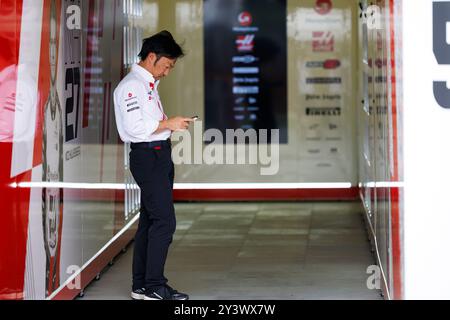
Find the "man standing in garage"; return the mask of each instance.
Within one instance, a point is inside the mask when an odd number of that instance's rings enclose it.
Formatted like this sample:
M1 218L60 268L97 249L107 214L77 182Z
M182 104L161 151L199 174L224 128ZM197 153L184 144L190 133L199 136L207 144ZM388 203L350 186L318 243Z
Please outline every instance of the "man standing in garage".
M186 129L194 119L180 116L169 118L165 115L157 89L160 79L168 75L175 65L176 61L184 55L183 51L168 31L162 31L144 40L139 54L140 62L132 66L131 72L120 82L114 92L115 117L119 134L123 141L131 143L130 162L130 170L141 191L141 209L138 229L135 236L133 263L133 280L131 298L142 300L185 300L189 298L187 294L181 293L169 286L164 274L164 267L168 252L176 227L176 221L172 195L174 176L174 165L172 161L170 137L172 132Z

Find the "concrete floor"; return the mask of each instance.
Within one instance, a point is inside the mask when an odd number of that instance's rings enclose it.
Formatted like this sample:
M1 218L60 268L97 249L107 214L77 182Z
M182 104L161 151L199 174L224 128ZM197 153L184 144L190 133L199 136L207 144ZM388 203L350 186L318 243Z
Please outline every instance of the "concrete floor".
M310 202L306 203L186 203L176 204L178 226L166 265L166 276L173 287L190 294L192 299L380 299L380 291L367 289L366 282L369 276L366 272L367 267L374 264L362 217L362 209L359 202ZM104 271L100 280L92 283L86 289L84 299L129 299L131 281L132 243L127 251L116 259L115 264Z

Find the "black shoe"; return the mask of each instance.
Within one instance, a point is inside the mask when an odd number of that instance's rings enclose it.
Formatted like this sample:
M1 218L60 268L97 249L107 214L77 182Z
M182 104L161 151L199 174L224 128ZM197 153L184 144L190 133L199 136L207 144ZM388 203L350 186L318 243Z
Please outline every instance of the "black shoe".
M172 297L172 300L189 300L189 295L185 294L186 293L181 293L174 289L168 285L166 284L165 286L169 291Z
M188 295L183 293L180 293L166 285L162 287L157 290L150 293L147 292L144 297L144 300L188 300Z
M142 289L133 290L131 293L131 298L135 300L144 300L145 296L145 288L140 288Z

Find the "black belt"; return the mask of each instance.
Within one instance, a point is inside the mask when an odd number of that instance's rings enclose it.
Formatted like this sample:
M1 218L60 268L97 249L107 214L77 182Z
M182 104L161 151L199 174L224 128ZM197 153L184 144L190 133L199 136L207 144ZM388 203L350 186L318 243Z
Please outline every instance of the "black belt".
M159 148L157 149L164 148L169 148L171 147L171 143L170 139L166 139L168 140L162 140L149 142L131 143L130 145L132 150L137 149L144 149Z

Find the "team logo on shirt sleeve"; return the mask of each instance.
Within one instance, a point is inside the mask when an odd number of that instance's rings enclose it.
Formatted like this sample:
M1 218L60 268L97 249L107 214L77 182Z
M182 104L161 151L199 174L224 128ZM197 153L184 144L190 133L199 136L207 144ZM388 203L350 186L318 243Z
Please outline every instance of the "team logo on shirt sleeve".
M126 107L127 112L131 112L140 109L140 107L137 100L137 96L133 93L132 92L128 92L126 95L125 101Z

